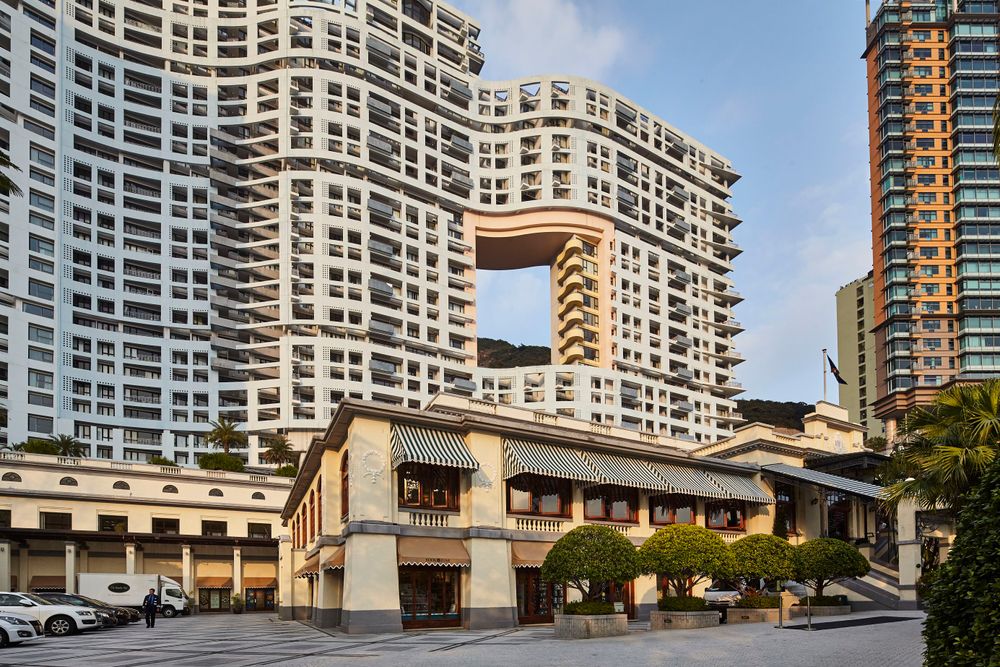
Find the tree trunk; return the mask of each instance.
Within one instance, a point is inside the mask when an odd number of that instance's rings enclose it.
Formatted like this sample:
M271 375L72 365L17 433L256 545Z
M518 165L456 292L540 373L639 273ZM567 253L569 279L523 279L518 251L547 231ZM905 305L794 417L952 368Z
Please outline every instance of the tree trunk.
M815 587L815 597L819 597L823 596L824 590L826 583L823 581L817 581Z

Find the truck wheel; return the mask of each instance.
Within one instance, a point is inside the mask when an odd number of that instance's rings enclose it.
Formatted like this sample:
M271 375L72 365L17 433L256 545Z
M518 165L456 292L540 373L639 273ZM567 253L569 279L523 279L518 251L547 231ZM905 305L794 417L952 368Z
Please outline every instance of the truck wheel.
M168 606L162 607L162 615L166 618L174 618L177 614L176 610L172 607Z
M49 619L46 623L45 628L47 632L55 636L65 636L73 633L76 628L74 622L69 617L63 616L56 616Z

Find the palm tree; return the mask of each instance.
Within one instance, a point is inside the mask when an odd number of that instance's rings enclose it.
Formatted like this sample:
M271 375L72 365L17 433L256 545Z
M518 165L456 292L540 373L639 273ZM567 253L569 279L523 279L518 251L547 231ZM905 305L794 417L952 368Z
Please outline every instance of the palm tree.
M229 450L234 447L245 446L246 442L246 435L238 431L239 424L225 417L221 417L218 421L214 421L210 422L213 428L206 434L206 440L211 444L222 449L225 454L229 454Z
M266 463L275 465L296 464L298 460L298 452L293 447L286 435L279 435L268 440L266 447L259 457Z
M22 196L22 190L16 185L8 174L4 172L0 172L0 194L7 196ZM7 169L16 171L20 171L20 168L13 164L6 152L0 150L0 169Z
M921 507L957 510L961 508L966 495L997 456L1000 445L1000 379L992 379L975 384L957 384L942 390L926 408L916 408L906 417L901 430L902 439L888 464L883 467L880 476L883 483L888 483L886 502L893 508L903 499L914 499Z
M59 456L68 457L84 457L84 448L82 443L72 436L64 434L60 434L49 437L49 442L57 448Z

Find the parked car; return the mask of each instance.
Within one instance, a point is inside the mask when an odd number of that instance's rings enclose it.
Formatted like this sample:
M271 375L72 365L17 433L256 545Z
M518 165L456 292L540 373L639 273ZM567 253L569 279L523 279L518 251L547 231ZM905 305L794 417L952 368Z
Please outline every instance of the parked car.
M13 611L33 617L41 624L45 632L57 636L63 636L86 630L98 629L103 626L96 616L96 610L88 607L55 604L36 595L27 593L0 592L0 612Z
M112 605L84 596L74 594L51 592L41 593L38 596L57 604L67 604L84 607L89 607L100 611L109 613L113 617L115 625L126 625L132 621L133 617L128 609ZM136 612L134 620L139 620L140 616Z
M40 622L27 614L5 611L0 613L0 648L4 648L24 642L38 639L44 636L43 630Z
M714 580L704 593L704 598L709 605L715 607L733 607L742 596L739 589L734 582L722 580Z

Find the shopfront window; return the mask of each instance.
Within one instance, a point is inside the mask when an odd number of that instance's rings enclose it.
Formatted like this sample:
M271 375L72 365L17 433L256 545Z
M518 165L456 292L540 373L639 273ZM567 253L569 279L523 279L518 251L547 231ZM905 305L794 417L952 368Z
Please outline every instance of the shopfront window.
M653 496L649 498L650 508L650 523L659 525L674 524L695 524L695 502L693 497L675 494L666 494L668 495Z
M459 472L456 468L419 464L404 464L398 468L399 489L398 500L400 507L408 507L457 511L459 507L458 499L459 487Z
M584 506L586 519L628 522L637 522L638 502L638 491L608 484L587 489L584 494L585 502Z
M461 616L459 574L457 568L413 567L399 569L399 587L403 628L436 627L457 626L461 624Z
M571 481L550 477L526 474L520 474L508 480L508 513L531 514L567 517L571 515L572 491Z
M706 502L706 524L708 528L720 530L745 530L746 513L744 501L727 501Z

